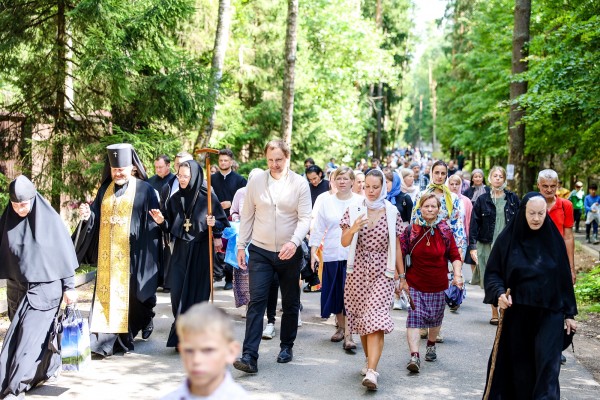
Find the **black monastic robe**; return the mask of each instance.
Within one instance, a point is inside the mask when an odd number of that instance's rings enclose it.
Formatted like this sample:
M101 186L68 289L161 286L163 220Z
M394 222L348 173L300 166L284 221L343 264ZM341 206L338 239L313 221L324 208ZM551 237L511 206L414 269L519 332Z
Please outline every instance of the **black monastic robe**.
M51 350L49 344L64 291L74 288L74 272L78 265L69 234L60 217L47 201L36 192L30 213L24 217L17 216L9 203L0 220L0 279L7 279L7 292L8 312L11 323L4 340L0 357L0 398L10 395L17 395L34 387L57 373L61 365L61 356L56 347Z
M160 226L163 230L170 233L174 241L173 251L170 261L171 304L174 318L188 310L192 305L208 300L210 296L210 277L208 229L206 219L208 212L208 199L206 191L202 188L203 176L201 167L195 161L189 161L191 172L191 179L187 189L180 188L168 201L165 216L165 222ZM216 218L216 224L213 230L214 237L219 238L223 228L230 225L216 196L212 193L212 213ZM173 322L167 343L167 347L176 347L179 342ZM186 226L186 219L190 220L190 226Z

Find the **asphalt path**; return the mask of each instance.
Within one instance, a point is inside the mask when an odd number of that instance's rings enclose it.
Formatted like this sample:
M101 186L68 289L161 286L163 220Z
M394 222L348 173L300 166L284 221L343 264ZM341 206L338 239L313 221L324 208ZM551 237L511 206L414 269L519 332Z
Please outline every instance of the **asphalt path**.
M319 315L320 295L316 293L302 294L304 309L302 315L303 325L299 328L292 362L285 364L276 363L279 346L278 339L262 340L257 374L251 375L232 369L233 378L247 389L255 399L357 399L375 396L379 399L480 399L483 394L487 361L492 347L496 328L488 323L491 315L490 306L482 304L483 292L479 287L467 285L467 298L457 313L446 310L442 331L445 341L437 346L438 360L434 362L424 362L425 340L421 342L422 363L420 374L411 374L405 369L409 356L405 328L406 310L392 311L395 327L394 331L385 337L385 346L378 370L380 374L378 392L367 392L361 384L360 370L365 360L360 345L356 352L345 352L340 344L331 342L329 337L335 332L334 319L322 320ZM54 383L48 383L29 392L26 398L41 399L156 399L176 388L185 377L177 352L164 346L172 320L168 294L159 293L155 321L155 331L147 341L137 338L134 352L93 361L84 371L64 373ZM561 371L561 398L566 399L600 399L600 386L586 369L569 353L565 352L568 361ZM239 341L243 340L245 324L241 309L234 309L232 291L222 291L222 283L218 283L215 292L215 304L227 310L234 320L235 335ZM279 328L280 316L279 312L275 328ZM469 279L470 271L465 271L465 278Z

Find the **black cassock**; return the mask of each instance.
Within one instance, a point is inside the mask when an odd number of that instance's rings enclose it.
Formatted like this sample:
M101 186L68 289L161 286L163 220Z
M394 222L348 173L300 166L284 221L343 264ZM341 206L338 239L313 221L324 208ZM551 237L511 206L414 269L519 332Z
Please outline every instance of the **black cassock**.
M170 233L174 243L173 250L170 261L171 304L174 318L188 310L194 304L206 301L210 298L210 276L208 232L206 218L208 211L206 190L202 188L203 174L201 167L194 161L189 161L191 176L190 182L185 189L180 188L167 202L165 221L160 228ZM230 225L225 214L216 196L212 194L212 200L213 214L216 218L216 223L213 229L214 237L219 238L223 228ZM177 347L178 341L175 326L173 322L167 343L167 347ZM185 226L188 218L191 225Z
M27 178L20 176L10 185L11 197L24 186L35 193L30 213L22 218L8 205L0 220L0 279L7 279L7 289L8 311L11 324L5 337L0 356L0 399L10 394L15 395L28 390L55 374L61 365L60 353L49 343L64 290L73 289L74 285L73 274L78 265L74 250L69 235L60 217L43 197L36 193L33 185Z
M138 179L131 216L130 229L130 271L129 296L129 329L128 333L113 334L109 333L91 333L91 347L92 352L103 355L111 355L115 352L124 351L130 351L134 349L133 338L150 323L154 315L153 309L156 303L157 276L161 235L160 229L149 215L149 209L159 209L158 200L155 191L147 182ZM98 191L97 196L90 208L92 213L88 221L82 221L73 236L77 241L76 246L78 259L82 262L93 264L97 264L102 200L111 180L104 183ZM124 194L129 182L122 186L115 185L115 195L118 197Z

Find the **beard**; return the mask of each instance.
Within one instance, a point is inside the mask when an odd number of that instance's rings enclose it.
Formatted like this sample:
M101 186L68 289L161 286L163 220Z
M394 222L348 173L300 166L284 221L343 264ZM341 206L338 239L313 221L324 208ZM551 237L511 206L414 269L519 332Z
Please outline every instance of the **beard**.
M115 184L121 186L128 182L129 179L125 177L121 178L115 178L114 181Z

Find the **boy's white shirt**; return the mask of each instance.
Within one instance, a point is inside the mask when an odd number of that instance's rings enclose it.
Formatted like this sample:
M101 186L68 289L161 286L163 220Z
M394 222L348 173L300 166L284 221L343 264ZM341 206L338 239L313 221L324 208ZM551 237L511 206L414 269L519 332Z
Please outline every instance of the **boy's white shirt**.
M249 396L242 386L235 382L232 377L230 372L226 371L225 377L223 381L213 393L206 397L196 396L190 393L187 377L176 390L161 398L161 400L227 400L245 400L250 398Z

